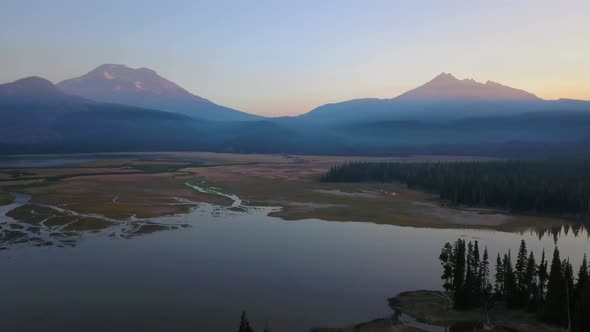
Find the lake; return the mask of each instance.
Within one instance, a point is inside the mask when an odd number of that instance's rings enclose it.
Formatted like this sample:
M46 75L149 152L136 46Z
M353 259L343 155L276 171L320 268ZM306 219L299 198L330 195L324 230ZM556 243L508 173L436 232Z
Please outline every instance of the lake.
M562 257L570 257L577 268L584 253L590 254L589 235L586 230L565 228L549 230L543 234L530 230L518 234L487 230L414 228L353 222L329 222L317 220L288 221L266 216L271 208L252 208L242 212L203 204L188 214L156 218L155 223L189 226L130 237L116 236L109 229L76 237L70 246L32 246L26 242L13 245L0 252L0 313L4 331L237 331L241 311L245 309L255 329L261 332L267 321L272 331L308 331L313 327L342 326L391 315L386 299L408 289L441 289L439 254L444 243L461 237L488 246L493 267L497 250L516 252L523 237L539 259L542 248L550 258L557 238ZM0 221L5 224L8 219L3 212Z

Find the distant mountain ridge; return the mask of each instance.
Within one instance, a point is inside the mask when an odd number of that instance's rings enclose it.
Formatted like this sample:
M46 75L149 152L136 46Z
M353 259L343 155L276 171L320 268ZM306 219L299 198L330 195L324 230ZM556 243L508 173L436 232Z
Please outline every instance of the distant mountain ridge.
M100 66L80 77L66 80L58 83L57 87L69 94L75 95L101 102L115 103L184 114L192 117L217 121L243 121L260 119L261 117L218 105L204 98L195 95L174 83L158 75L155 71L145 68L134 69L125 65L115 64L106 64Z
M533 94L525 91L507 86L491 81L485 83L481 83L471 79L466 79L460 80L451 74L447 73L441 73L432 80L421 86L404 93L393 99L398 100L421 101L480 101L484 100L493 101L540 101L541 99Z
M526 92L491 82L479 83L472 80L459 80L449 74L443 74L424 85L392 99L361 99L325 105L303 116L244 120L219 120L219 110L207 108L215 114L214 120L156 109L156 101L171 99L177 105L179 100L187 99L190 106L199 103L208 106L212 104L161 78L150 69L132 69L115 65L108 65L92 72L76 86L83 86L90 82L98 82L100 89L90 84L94 91L104 91L108 103L68 94L43 78L31 77L0 85L0 154L138 151L213 151L217 152L361 155L456 154L500 156L545 156L559 154L588 154L587 144L590 140L590 102L570 99L544 100ZM112 98L120 96L112 91L126 91L123 96L141 97L149 108L127 105ZM149 91L146 96L136 91Z
M450 121L468 117L505 116L528 112L560 109L567 110L573 110L590 109L590 101L560 100L552 101L544 100L531 93L494 82L490 81L483 83L470 79L459 80L451 74L442 73L430 81L416 88L390 99L380 99L374 98L358 99L337 103L323 105L298 117L300 121L315 123L334 124L385 121L417 120L424 121Z
M0 85L0 143L16 145L20 144L54 146L74 143L79 144L98 145L105 141L117 142L123 147L128 147L131 143L138 144L143 142L156 145L160 142L173 142L180 143L184 140L198 138L190 118L184 115L123 105L96 102L76 96L66 94L49 81L38 77L31 77Z
M33 76L17 80L11 83L0 84L0 102L6 103L10 101L12 102L27 103L64 101L91 102L78 97L68 96L49 81L40 77Z

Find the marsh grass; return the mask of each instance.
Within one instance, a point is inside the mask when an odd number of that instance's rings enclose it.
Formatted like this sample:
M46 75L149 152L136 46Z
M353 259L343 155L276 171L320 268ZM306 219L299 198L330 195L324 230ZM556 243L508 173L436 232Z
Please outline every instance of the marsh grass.
M409 226L446 228L453 227L492 228L510 231L532 227L550 227L564 222L556 219L510 215L495 218L506 220L501 222L489 220L498 212L465 211L455 210L444 207L435 195L411 189L400 183L325 183L317 180L339 159L324 157L305 158L297 161L277 156L206 155L210 158L226 158L212 162L194 162L194 156L184 161L175 154L173 160L157 160L146 158L130 159L89 164L95 171L83 173L77 168L61 168L58 173L54 167L51 172L40 169L35 170L39 183L25 182L9 186L10 190L27 193L33 196L32 203L62 206L80 213L99 214L115 219L125 220L132 216L140 218L154 217L188 212L195 205L178 203L177 198L195 202L204 202L224 206L231 204L231 200L223 196L200 193L187 187L185 183L194 183L226 193L237 195L249 205L262 206L280 206L283 210L273 212L273 216L289 220L316 218L331 221L352 221Z
M14 200L14 196L8 193L6 193L0 192L0 206L11 204Z

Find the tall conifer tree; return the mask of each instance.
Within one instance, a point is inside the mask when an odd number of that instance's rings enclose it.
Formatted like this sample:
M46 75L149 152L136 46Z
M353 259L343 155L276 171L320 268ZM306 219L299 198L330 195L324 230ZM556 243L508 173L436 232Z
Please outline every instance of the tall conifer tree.
M559 251L557 247L555 247L550 269L549 277L543 315L543 319L548 322L551 323L564 326L567 322L567 303L565 291L565 279L563 275L563 269Z
M520 292L523 292L526 287L526 276L525 278L527 259L528 253L525 241L522 238L518 253L515 268L515 273L517 280L518 287Z
M545 251L543 248L541 260L537 269L537 274L539 282L538 284L539 292L539 298L542 302L543 301L545 297L547 283L549 278L547 269L548 265L545 255Z
M479 278L480 282L480 286L481 292L484 296L488 297L491 293L491 286L489 280L490 271L489 270L489 258L488 254L487 245L484 249L483 257L480 268L480 276Z
M495 270L495 292L497 296L502 297L504 293L504 274L505 274L503 265L501 257L499 253L497 255Z
M440 254L439 259L443 268L443 273L441 277L444 281L443 288L448 292L453 291L453 278L454 268L453 266L455 261L453 255L453 247L448 241L442 249Z

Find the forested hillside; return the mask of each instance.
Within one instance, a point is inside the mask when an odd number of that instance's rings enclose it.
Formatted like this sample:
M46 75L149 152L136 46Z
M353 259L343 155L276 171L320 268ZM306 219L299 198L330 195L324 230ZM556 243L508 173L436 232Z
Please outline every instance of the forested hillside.
M388 182L397 181L405 183L408 187L438 193L441 199L456 205L492 207L519 213L538 213L577 216L586 219L590 216L590 162L583 160L573 161L507 161L485 162L423 163L351 163L334 167L324 177L323 181L334 182L350 182L371 181Z

